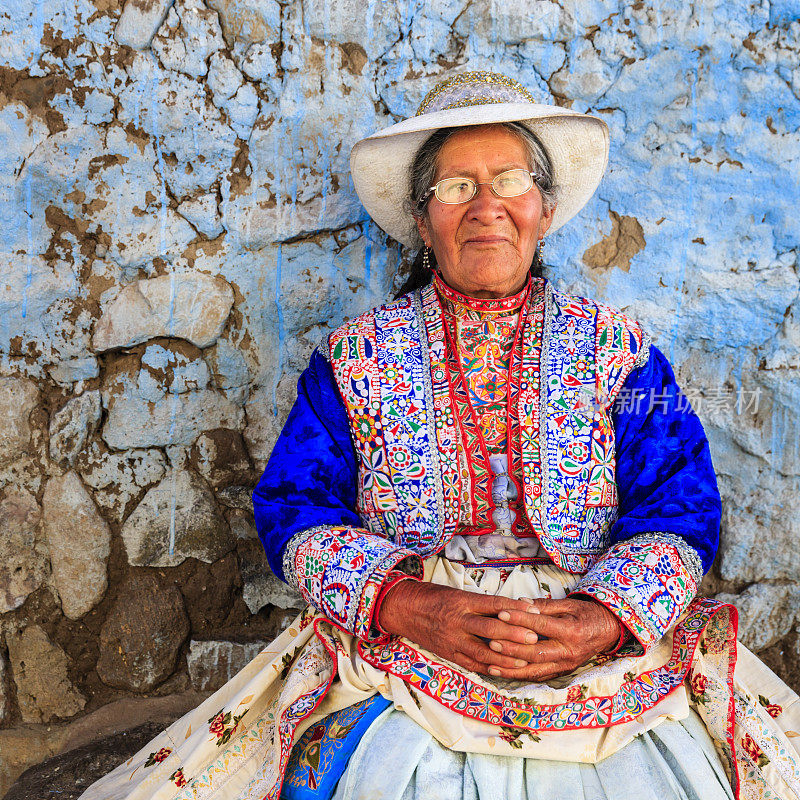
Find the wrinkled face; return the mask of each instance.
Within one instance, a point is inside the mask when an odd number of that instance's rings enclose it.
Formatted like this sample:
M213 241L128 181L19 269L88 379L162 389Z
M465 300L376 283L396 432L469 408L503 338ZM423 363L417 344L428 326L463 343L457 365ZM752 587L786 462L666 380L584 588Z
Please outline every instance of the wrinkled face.
M459 131L446 141L439 153L434 182L450 177L462 176L487 185L479 185L477 195L466 203L451 205L442 203L433 195L429 198L424 216L417 219L418 228L425 244L433 249L442 277L454 289L470 296L486 298L510 296L524 285L539 240L551 225L554 208L544 212L541 196L536 186L523 195L509 198L496 197L488 183L500 173L515 168L530 169L525 145L517 136L500 126L486 125Z

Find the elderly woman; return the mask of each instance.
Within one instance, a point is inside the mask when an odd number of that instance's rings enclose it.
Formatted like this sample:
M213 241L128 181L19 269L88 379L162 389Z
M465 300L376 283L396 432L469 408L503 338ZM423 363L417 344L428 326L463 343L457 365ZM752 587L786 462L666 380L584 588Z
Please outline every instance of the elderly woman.
M695 599L698 583L715 556L721 507L706 437L663 356L635 321L604 305L558 292L541 275L543 239L579 211L598 186L609 151L606 125L596 118L537 103L517 82L493 73L462 73L443 82L426 97L417 115L356 144L351 161L354 184L369 214L396 240L421 249L399 298L340 326L314 353L298 384L298 397L254 495L256 522L273 571L301 591L310 606L293 625L223 688L91 789L84 798L531 798L800 798L800 763L789 728L799 729L797 696L735 642L735 610L713 601Z

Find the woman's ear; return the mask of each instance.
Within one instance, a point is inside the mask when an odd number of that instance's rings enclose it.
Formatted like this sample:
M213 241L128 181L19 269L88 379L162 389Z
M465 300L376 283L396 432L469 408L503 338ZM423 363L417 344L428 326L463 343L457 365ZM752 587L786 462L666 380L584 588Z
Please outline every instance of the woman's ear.
M549 229L553 220L556 208L556 204L553 204L547 211L543 208L540 220L538 238L542 238Z
M426 247L431 247L431 237L430 237L425 217L422 215L416 216L415 214L414 218L419 233Z

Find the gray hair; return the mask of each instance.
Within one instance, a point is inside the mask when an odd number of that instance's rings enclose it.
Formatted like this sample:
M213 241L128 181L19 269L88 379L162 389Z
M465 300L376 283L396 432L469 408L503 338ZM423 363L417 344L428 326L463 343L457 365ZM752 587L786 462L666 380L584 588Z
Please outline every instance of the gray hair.
M409 178L410 192L406 202L406 208L413 216L418 217L424 215L426 205L419 201L433 184L439 155L446 141L457 132L467 129L466 127L440 129L432 134L419 149L412 164ZM553 168L546 151L537 136L520 122L504 122L498 124L519 138L525 146L527 152L529 169L537 174L536 185L540 193L545 210L549 211L555 206L557 198L557 189L554 183Z

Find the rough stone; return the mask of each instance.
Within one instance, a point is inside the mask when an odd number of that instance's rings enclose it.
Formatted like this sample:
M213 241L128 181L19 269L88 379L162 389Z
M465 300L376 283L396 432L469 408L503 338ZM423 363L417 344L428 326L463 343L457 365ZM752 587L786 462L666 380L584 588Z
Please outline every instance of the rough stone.
M8 701L6 683L6 664L5 659L0 652L0 725L1 727L8 713Z
M59 595L64 615L70 619L78 619L90 610L102 599L107 587L107 574L106 565L110 551L111 534L108 525L99 512L76 472L71 471L60 477L51 478L46 485L43 500L43 519L53 573L53 583Z
M199 0L176 0L151 43L152 49L166 69L179 71L196 78L202 77L208 72L208 57L225 46L217 14L215 11L209 9Z
M210 375L208 367L204 360L191 352L187 353L173 347L169 348L159 344L149 344L145 350L141 358L137 389L142 398L149 401L161 400L167 394L180 394L185 392L202 390L208 387L210 380Z
M612 232L600 242L589 248L583 255L583 259L587 266L594 268L605 269L616 267L627 272L630 268L631 259L646 246L641 225L635 217L621 216L610 210L609 215L612 221Z
M54 366L47 369L50 376L55 382L61 386L69 386L78 381L85 381L99 376L99 367L96 357L89 355L60 362Z
M259 105L258 95L254 87L249 83L241 86L231 98L220 105L227 113L230 125L240 139L248 140L258 115Z
M209 63L208 78L208 84L212 91L215 105L221 107L225 101L235 95L243 82L243 78L234 61L224 53L217 52L212 55Z
M57 794L60 800L77 800L87 787L133 754L178 718L204 700L207 693L186 691L166 697L127 697L107 703L96 710L67 723L33 727L21 726L0 731L0 795L6 800L40 800Z
M47 551L43 538L39 533L40 510L35 498L23 490L9 489L0 501L0 597L0 614L18 608L32 592L40 586L47 574Z
M23 378L0 377L0 465L5 465L27 452L31 439L31 428L29 418L39 399L39 394L36 386L33 382Z
M263 469L296 397L297 375L292 375L282 379L274 393L269 387L252 387L245 409L247 424L243 433L249 452L259 471Z
M95 432L100 421L101 413L100 391L93 390L85 393L67 402L51 419L49 432L50 438L50 456L54 461L71 466L84 447L89 436Z
M208 193L184 201L177 207L177 211L204 236L210 239L216 238L224 231L217 205L217 199L215 195Z
M259 542L250 542L251 547L239 547L239 566L243 583L243 598L249 610L255 614L269 604L283 609L301 609L307 604L297 591L281 581L273 574L267 562L265 553Z
M148 692L168 678L175 668L179 651L189 632L189 624L180 590L174 584L161 581L152 573L132 573L120 588L115 602L100 631L100 657L97 664L97 672L101 680L110 686L136 692Z
M53 725L45 726L29 726L0 730L0 797L7 798L14 782L26 769L53 756L58 753L63 743L64 733ZM33 797L47 797L46 793L38 793Z
M84 708L86 700L69 679L68 672L70 662L66 653L57 645L51 642L43 629L37 625L31 625L20 631L6 630L6 638L19 708L24 722L49 722L57 718L67 718L76 714Z
M160 481L165 473L165 460L161 451L154 449L132 449L121 453L103 452L96 444L83 454L79 470L83 481L94 490L93 495L97 504L112 521L121 523L130 509L129 504L144 491Z
M121 267L123 279L142 277L138 270L152 270L153 262L173 263L197 235L191 225L170 206L165 177L169 170L162 151L149 142L132 147L126 132L119 123L100 130L88 124L71 127L47 140L26 163L35 190L36 212L34 224L43 229L41 235L50 237L47 210L52 204L50 192L64 192L64 171L69 177L69 188L58 206L57 220L66 221L76 216L82 220L80 235L103 241L105 259ZM64 246L70 244L69 259L58 271L64 273L53 288L59 297L76 295L80 284L76 285L72 263L82 263L83 257L77 237L66 236ZM71 337L59 346L72 345L66 356L71 359L84 355L88 347L92 316L88 317L79 343L88 345L75 353L75 337ZM67 312L63 321L48 334L50 338L72 320ZM48 262L51 274L60 261Z
M22 762L23 768L31 764L35 765L23 771L3 796L4 800L33 800L39 798L57 797L61 800L77 800L92 783L111 771L123 761L132 756L150 740L160 733L164 726L160 723L149 722L129 731L110 736L102 741L53 755L57 750L53 738L45 734L40 739L30 736L19 736L19 741L8 741L8 746L41 746L26 753L30 757ZM7 732L0 732L0 749L4 744L2 734ZM3 792L2 779L0 774L0 792Z
M229 508L234 509L238 509L252 513L253 509L252 498L252 487L248 486L229 486L218 491L216 495L219 502Z
M792 631L800 615L800 588L795 584L774 584L760 583L751 585L741 594L724 593L717 595L717 600L735 605L739 613L739 622L738 637L745 646L756 652L769 647Z
M148 47L175 0L127 0L122 13L115 29L114 35L118 43L140 50Z
M252 512L238 509L231 509L228 513L227 518L233 535L238 539L249 539L255 540L259 539Z
M242 409L219 393L212 390L169 395L158 401L145 401L139 396L125 396L114 399L109 406L107 420L103 428L102 437L110 447L120 449L151 447L162 447L172 445L191 445L202 431L219 428L239 429L243 416Z
M187 663L192 687L199 691L213 691L219 688L234 676L266 646L265 642L258 641L243 644L227 641L196 641L192 640L187 658Z
M177 469L171 471L158 485L150 489L123 525L121 533L126 549L129 563L135 566L176 566L191 557L209 563L215 561L233 548L235 543L229 528L216 503L213 494L202 480L190 471Z
M122 357L107 371L102 389L102 400L109 412L101 435L108 445L118 449L154 446L190 446L202 431L223 428L238 429L241 425L243 413L236 403L216 391L207 389L210 379L209 369L197 350L188 344L174 339L168 348L158 344L150 344L140 357L133 355Z
M99 351L131 346L156 337L173 337L186 339L201 348L211 346L220 334L229 315L233 302L233 291L224 279L199 273L175 273L170 275L135 282L125 287L106 309L97 325L93 339L93 347Z
M214 385L219 389L232 401L243 405L246 399L252 379L252 374L243 351L224 338L220 338L213 347L209 348L204 354L205 359L211 371Z
M257 3L250 3L244 4L236 0L208 0L208 5L218 11L225 35L231 48L237 40L246 43L269 41L274 42L278 40L281 22L281 8L277 0L261 0Z
M270 78L276 75L277 67L275 58L269 45L262 43L255 43L250 46L242 62L242 72L253 80L268 83Z
M252 477L252 468L240 433L236 431L219 429L200 434L191 451L191 463L195 468L208 482L215 489L250 481Z
M213 105L212 96L204 82L175 71L163 71L155 60L138 53L128 70L128 83L120 92L118 117L123 125L134 125L151 135L158 148L152 149L151 173L156 180L162 175L165 182L150 191L155 195L150 212L140 220L153 220L159 230L172 222L169 194L179 201L211 190L229 170L238 153L237 136L228 123L225 114ZM164 238L171 254L176 235L167 227ZM197 237L194 230L176 214L191 234L188 241ZM136 207L143 210L148 204L139 202Z

